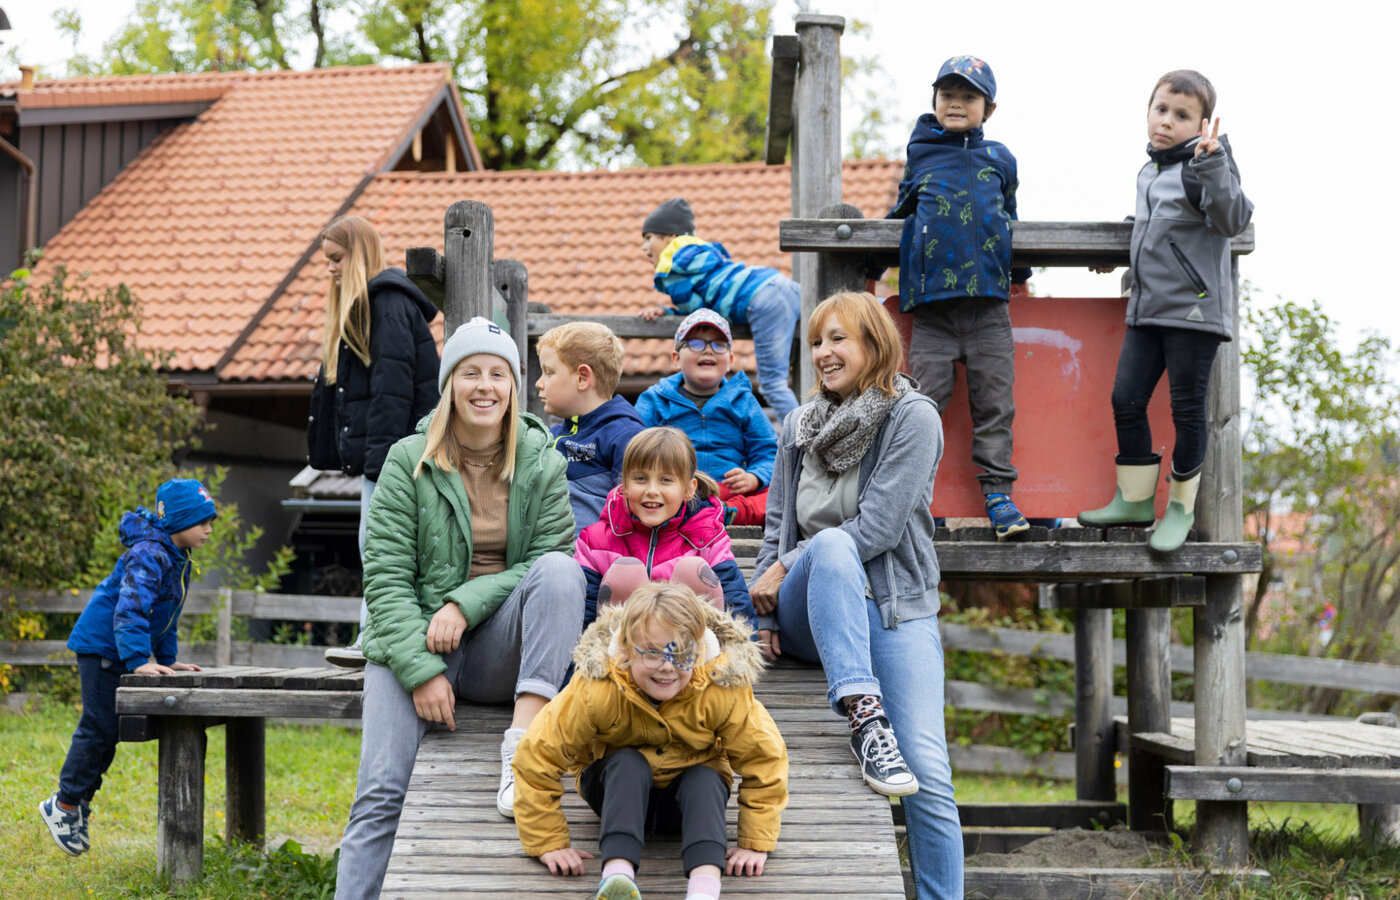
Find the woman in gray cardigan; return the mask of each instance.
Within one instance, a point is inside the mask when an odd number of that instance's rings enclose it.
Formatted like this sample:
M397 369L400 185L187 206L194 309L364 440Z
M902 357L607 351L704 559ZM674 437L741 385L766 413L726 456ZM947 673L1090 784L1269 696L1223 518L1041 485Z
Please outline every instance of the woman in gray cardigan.
M869 293L841 293L828 298L815 309L807 332L820 389L817 398L786 416L768 499L765 534L750 591L759 615L759 639L770 659L784 653L823 664L829 682L828 699L835 713L849 717L852 748L867 783L879 793L903 797L917 898L961 897L963 847L948 758L943 717L943 657L937 621L939 569L932 541L934 526L929 507L943 444L941 422L935 405L898 371L903 355L898 333L880 303Z

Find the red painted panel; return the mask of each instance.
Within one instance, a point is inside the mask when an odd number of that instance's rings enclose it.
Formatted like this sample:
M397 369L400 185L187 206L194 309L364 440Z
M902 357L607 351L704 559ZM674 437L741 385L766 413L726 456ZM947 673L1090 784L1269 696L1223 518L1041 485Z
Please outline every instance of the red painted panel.
M1012 297L1010 310L1016 349L1014 448L1012 461L1020 473L1012 497L1027 517L1067 517L1105 504L1112 498L1115 485L1113 460L1117 451L1110 396L1123 335L1126 298L1085 299ZM959 365L957 384L944 419L945 449L935 485L933 512L950 518L986 516L971 454L971 427L963 369ZM1169 456L1174 432L1165 377L1154 394L1148 413L1156 449ZM906 355L913 316L898 312L898 298L884 301L905 341ZM1165 489L1158 489L1157 506L1159 517L1165 506Z

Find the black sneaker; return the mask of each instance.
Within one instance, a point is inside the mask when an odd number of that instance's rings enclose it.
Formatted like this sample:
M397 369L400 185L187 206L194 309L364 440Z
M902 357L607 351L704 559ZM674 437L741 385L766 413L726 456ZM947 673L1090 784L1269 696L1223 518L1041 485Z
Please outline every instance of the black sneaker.
M888 719L883 716L876 716L867 721L851 738L851 748L861 766L863 778L872 789L883 795L901 797L915 793L919 788L917 780L899 752L896 740Z

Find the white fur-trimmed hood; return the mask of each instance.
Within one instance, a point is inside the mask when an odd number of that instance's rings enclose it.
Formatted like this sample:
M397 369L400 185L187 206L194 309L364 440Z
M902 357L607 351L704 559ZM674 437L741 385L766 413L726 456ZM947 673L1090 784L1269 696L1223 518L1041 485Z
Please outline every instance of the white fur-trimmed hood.
M697 675L703 672L708 681L720 687L754 686L758 682L766 664L758 647L750 638L754 630L750 625L712 607L706 605L705 660L696 666ZM620 657L620 639L617 631L623 609L619 606L609 606L602 610L598 619L585 630L573 654L577 673L594 680L607 680Z

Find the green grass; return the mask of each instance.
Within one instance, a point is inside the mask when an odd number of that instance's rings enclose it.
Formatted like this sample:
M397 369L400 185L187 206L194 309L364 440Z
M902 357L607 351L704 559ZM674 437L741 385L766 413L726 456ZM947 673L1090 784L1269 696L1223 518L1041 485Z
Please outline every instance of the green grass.
M145 898L164 893L155 871L157 743L122 744L94 802L94 819L90 827L91 851L75 859L60 852L37 816L37 803L53 791L79 710L56 703L39 703L24 714L0 713L0 894L9 900L68 898ZM206 875L199 883L169 895L181 898L312 898L330 895L330 856L344 828L353 796L359 744L359 732L327 727L270 726L267 730L267 811L268 847L275 848L291 837L309 852L263 854L225 849L220 842L224 829L224 729L209 728L205 780Z
M155 871L157 743L123 744L95 804L91 851L74 860L56 849L35 812L38 802L52 792L78 712L73 706L47 701L22 714L0 712L0 894L8 900L55 900L59 898L145 898L160 896L206 900L273 898L309 900L331 896L334 868L332 853L340 838L353 795L359 743L359 732L327 727L270 726L267 731L267 824L271 849L292 838L285 851L264 853L226 848L221 841L224 824L223 728L209 729L206 758L205 875L199 882L168 895ZM1354 805L1260 803L1250 805L1252 865L1270 870L1275 881L1264 891L1230 887L1206 895L1211 900L1400 900L1400 850L1371 848L1358 840ZM1074 799L1073 784L1034 777L958 775L954 780L958 799L965 802L1051 802ZM1175 819L1188 843L1194 804L1177 803Z

